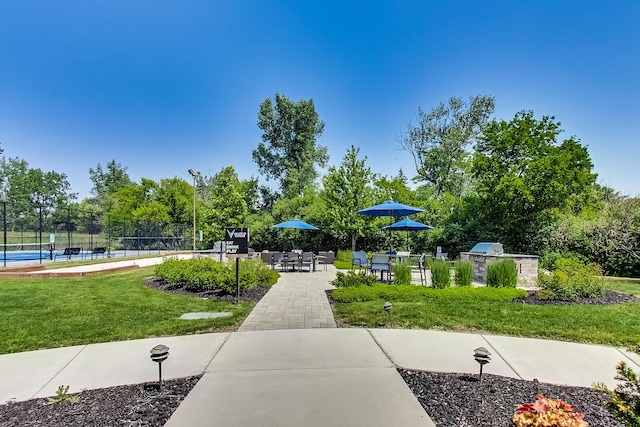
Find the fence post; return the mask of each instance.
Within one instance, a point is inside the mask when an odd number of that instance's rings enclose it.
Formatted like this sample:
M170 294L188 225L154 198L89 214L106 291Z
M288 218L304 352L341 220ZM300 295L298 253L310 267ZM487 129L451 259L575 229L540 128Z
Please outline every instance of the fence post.
M6 267L6 258L7 232L6 209L7 201L3 201L3 220L4 240L3 250L4 256L3 260L4 264L4 267Z
M111 258L111 229L110 214L108 214L108 231L107 229L108 235L108 242L107 250L108 250L107 254L107 258Z
M42 264L42 205L40 205L39 208L39 263Z

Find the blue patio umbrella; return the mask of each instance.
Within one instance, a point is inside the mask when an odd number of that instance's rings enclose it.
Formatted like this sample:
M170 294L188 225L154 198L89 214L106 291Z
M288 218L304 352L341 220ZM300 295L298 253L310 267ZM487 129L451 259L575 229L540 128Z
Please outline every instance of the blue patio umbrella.
M318 228L296 218L295 219L280 223L272 226L272 228L281 228L298 229L315 230L319 230Z
M424 212L424 210L399 203L392 200L389 200L377 205L357 211L358 213L373 216L390 216L390 226L392 225L393 217L400 216L408 216L417 213ZM391 234L389 234L389 242L391 247Z
M292 229L313 230L319 230L318 228L303 221L299 219L295 218L295 219L273 225L272 228Z
M426 230L433 229L433 227L410 219L405 219L403 220L388 226L387 226L382 229L387 229L391 231L396 230L403 231L407 231L407 247L409 240L409 231L421 231Z

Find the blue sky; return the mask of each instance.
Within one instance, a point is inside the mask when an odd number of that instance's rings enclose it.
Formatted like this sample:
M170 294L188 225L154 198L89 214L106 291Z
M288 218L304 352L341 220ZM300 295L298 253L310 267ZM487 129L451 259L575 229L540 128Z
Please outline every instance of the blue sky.
M640 2L634 1L321 1L73 1L22 1L0 2L0 143L6 157L25 158L31 167L64 172L81 199L90 195L89 169L114 159L126 167L133 181L178 176L190 181L189 167L211 175L232 164L242 179L259 175L250 154L262 137L256 124L259 104L277 92L295 100L312 98L326 127L319 143L329 148L330 164L338 165L351 144L359 148L374 172L395 176L400 168L411 177L415 171L411 155L398 149L398 136L416 116L419 107L427 111L452 96L493 95L496 99L496 118L510 120L518 110L533 110L536 116L552 115L562 122L563 137L575 136L587 145L601 183L629 195L640 195Z

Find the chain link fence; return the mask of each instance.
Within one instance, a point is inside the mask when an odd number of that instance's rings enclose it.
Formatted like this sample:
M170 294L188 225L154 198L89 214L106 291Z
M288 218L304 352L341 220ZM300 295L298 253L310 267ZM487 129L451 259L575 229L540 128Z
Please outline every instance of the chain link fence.
M45 260L91 258L101 256L110 258L189 250L192 246L193 231L191 224L170 224L119 217L70 207L49 212L46 208L19 209L2 201L3 240L1 256L6 267L8 261Z

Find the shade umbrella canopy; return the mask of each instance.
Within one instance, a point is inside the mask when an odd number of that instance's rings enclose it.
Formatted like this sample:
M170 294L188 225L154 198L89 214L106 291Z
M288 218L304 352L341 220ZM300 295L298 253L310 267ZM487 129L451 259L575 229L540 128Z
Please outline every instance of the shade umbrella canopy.
M383 229L395 230L404 231L419 231L433 229L433 227L410 219L405 219L388 226L384 227Z
M272 226L272 228L283 228L296 229L315 230L319 230L318 228L296 218L295 219L280 223Z
M417 213L424 212L424 210L409 206L390 200L377 205L367 208L358 211L358 213L366 215L375 216L388 216L392 217L397 216L404 216L411 215Z
M417 213L424 212L424 210L399 203L392 200L389 200L377 205L357 211L358 213L373 216L390 216L390 227L394 216L405 216ZM392 246L391 237L391 233L389 233L389 239L390 251Z
M409 245L409 231L420 231L433 229L433 227L410 219L406 219L382 228L390 231L394 230L403 231L407 231L407 249Z

